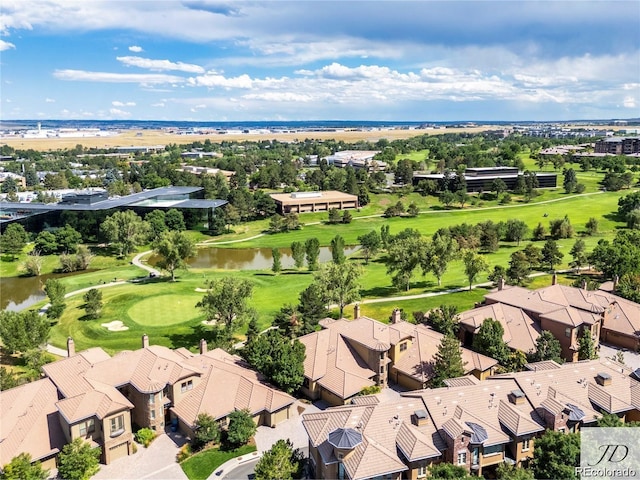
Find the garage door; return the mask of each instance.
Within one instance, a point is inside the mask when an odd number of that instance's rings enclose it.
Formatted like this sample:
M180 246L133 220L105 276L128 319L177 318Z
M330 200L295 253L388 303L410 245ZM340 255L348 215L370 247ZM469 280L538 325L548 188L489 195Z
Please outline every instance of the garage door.
M116 446L114 446L109 448L108 457L107 461L109 463L117 459L128 455L128 441L121 444Z

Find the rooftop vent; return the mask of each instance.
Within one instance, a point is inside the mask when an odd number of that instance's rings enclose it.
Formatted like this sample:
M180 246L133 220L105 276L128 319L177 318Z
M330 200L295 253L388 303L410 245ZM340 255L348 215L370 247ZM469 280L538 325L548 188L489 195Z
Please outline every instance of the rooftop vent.
M612 380L610 375L606 373L602 372L601 372L597 374L596 378L595 378L597 383L602 386L606 386L610 385Z
M414 425L418 426L422 426L427 424L428 422L428 416L427 412L423 409L419 409L421 410L416 410L413 415L412 418Z
M525 397L524 393L520 390L519 389L515 389L510 392L508 396L509 401L513 404L517 405L522 404L525 402Z

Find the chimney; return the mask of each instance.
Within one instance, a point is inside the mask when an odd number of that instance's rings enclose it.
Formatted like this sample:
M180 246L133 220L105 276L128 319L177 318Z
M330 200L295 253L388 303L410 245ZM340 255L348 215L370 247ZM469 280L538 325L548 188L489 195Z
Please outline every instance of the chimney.
M202 339L201 339L199 343L200 354L203 355L206 353L207 353L207 344L206 340Z
M598 384L602 386L607 386L611 385L612 380L611 376L607 373L603 372L599 372L596 377L595 379Z
M74 340L69 336L67 340L67 356L70 357L74 356L75 354L75 347Z
M360 317L361 315L361 309L359 304L355 304L354 309L354 319L356 319Z
M149 346L149 339L147 334L146 333L142 335L142 348L148 348Z
M552 276L552 285L556 285L557 283L557 273L554 272Z
M587 290L587 282L586 278L583 278L581 282L581 287L583 290Z
M400 309L397 309L397 308L393 310L392 314L391 323L394 324L399 323L401 320L401 314Z
M505 283L504 279L501 275L498 280L498 291L502 291L504 289Z
M617 274L613 276L613 290L615 291L617 289L619 281L619 277Z

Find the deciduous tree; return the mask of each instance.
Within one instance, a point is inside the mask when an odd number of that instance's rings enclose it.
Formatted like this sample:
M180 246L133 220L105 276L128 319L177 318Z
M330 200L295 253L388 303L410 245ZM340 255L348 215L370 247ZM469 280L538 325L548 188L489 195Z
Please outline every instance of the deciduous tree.
M315 282L323 285L329 302L332 302L338 305L341 319L345 306L360 299L359 288L359 278L362 274L362 269L355 263L349 262L344 264L328 263L324 265L316 275Z
M99 465L100 449L91 447L92 446L81 438L75 438L72 442L65 445L62 450L59 456L58 469L59 477L70 480L87 480L99 471Z
M345 243L343 237L339 235L337 235L331 240L330 247L333 263L340 265L344 264L346 257L344 252L345 248Z
M178 268L187 268L187 259L196 255L196 250L194 242L182 231L163 231L153 244L154 252L161 257L158 262L159 267L169 272L171 276L171 280L175 282L175 273Z
M535 478L546 479L564 479L571 480L579 478L576 474L575 467L579 466L580 454L580 433L567 433L551 430L547 430L542 436L536 439L535 444L534 458L532 462L532 465Z
M227 331L233 331L235 325L242 322L251 310L248 303L253 293L253 284L248 280L237 277L228 276L209 281L207 291L202 300L195 305L204 311L207 318L207 320L216 322L223 325Z
M39 461L33 462L30 453L22 453L15 457L6 465L2 466L2 474L0 474L0 478L3 480L43 480L49 477L49 470L44 469Z
M381 247L382 242L380 236L377 231L373 230L368 233L358 237L358 241L360 242L362 248L362 252L365 259L365 263L368 264L371 257L375 256L375 255Z
M131 210L126 210L117 212L106 218L101 226L101 230L108 240L117 250L120 257L124 256L132 252L136 246L143 244L147 239L150 230L149 225Z
M91 319L95 319L100 317L102 306L103 306L102 301L103 295L101 290L94 288L92 288L85 293L83 297L85 303L84 306L87 318Z
M60 318L66 306L65 299L66 288L60 280L51 278L45 282L44 289L50 301L50 305L47 311L47 317L55 319Z
M469 290L472 290L472 285L475 280L480 273L488 270L489 266L487 262L483 256L477 253L472 250L467 250L463 255L463 259L465 274L469 282Z
M320 243L318 239L314 237L315 238L310 238L305 241L305 250L307 263L309 271L314 271L318 269L318 260L320 252Z
M298 269L303 267L305 259L305 245L300 242L296 241L291 243L291 248L292 256L294 261L295 267Z
M11 223L0 237L0 248L2 253L8 255L13 261L23 251L29 239L28 235L23 226L17 223Z
M227 441L234 446L238 446L245 445L254 434L255 434L257 427L250 413L246 408L242 410L235 410L229 414L229 422L227 432Z
M210 415L206 413L199 413L194 423L194 448L199 449L210 443L219 443L221 436L221 431L220 424Z

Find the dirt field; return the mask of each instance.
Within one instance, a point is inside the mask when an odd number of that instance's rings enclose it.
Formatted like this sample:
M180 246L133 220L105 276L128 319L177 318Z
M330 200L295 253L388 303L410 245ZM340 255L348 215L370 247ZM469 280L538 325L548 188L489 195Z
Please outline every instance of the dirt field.
M148 146L172 144L184 144L196 141L203 141L208 138L213 142L232 141L252 141L269 140L290 141L303 140L308 138L324 140L331 139L343 140L347 142L367 141L375 142L382 138L392 140L409 138L426 134L433 135L462 132L476 133L497 128L499 127L481 126L483 127L456 128L421 130L399 130L320 132L307 132L267 134L220 134L198 135L181 135L173 134L160 130L126 130L113 137L27 139L23 138L0 138L0 145L5 144L17 149L30 149L45 151L72 148L79 144L88 147L107 148L121 146Z

